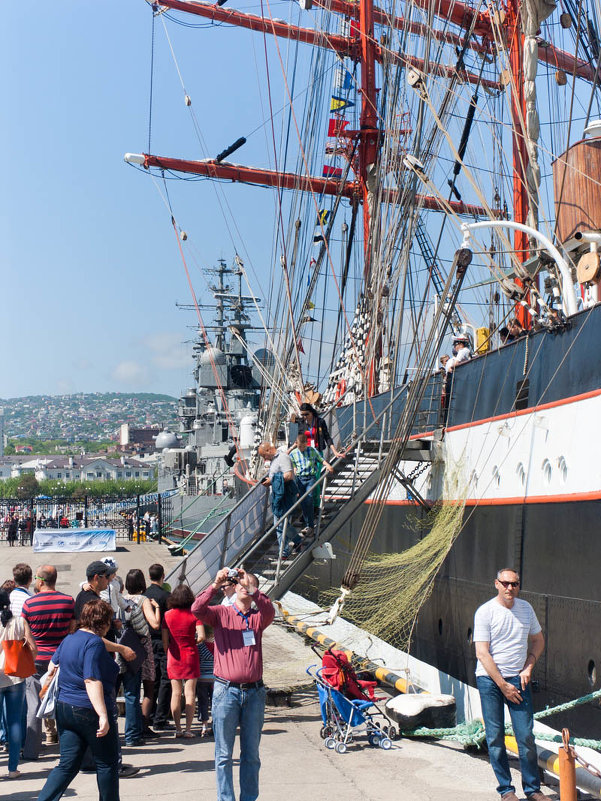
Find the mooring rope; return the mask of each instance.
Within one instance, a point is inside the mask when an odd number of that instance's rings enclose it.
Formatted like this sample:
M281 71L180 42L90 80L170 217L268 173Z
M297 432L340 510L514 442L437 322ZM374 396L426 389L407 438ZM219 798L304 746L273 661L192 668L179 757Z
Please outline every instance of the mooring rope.
M485 733L484 724L479 720L475 720L468 723L463 723L451 728L443 728L433 729L422 727L412 730L402 730L403 736L420 737L426 737L443 740L456 741L465 746L470 745L480 747L485 739ZM542 710L534 714L534 719L538 720L573 708L595 700L601 697L601 689L594 692L560 705ZM570 737L570 744L601 751L601 741L587 738L578 738ZM537 740L562 743L562 735L536 732L534 736ZM505 735L513 735L513 728L508 724L505 728Z

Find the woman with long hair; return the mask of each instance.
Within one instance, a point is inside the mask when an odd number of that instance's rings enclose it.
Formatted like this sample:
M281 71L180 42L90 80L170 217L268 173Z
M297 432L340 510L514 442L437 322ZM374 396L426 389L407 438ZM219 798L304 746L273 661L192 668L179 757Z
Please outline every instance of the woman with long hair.
M5 674L3 650L0 643L0 706L3 712L8 739L9 758L8 763L8 778L17 778L21 775L18 767L22 743L22 719L25 694L25 679ZM28 624L22 617L13 617L10 607L9 595L5 591L0 591L0 641L9 640L24 640L31 651L34 659L37 655L37 649Z
M167 603L168 609L164 616L162 633L164 649L167 654L167 672L172 688L171 710L176 730L175 737L193 738L195 736L191 729L194 717L197 680L200 675L200 665L198 651L196 646L197 640L205 636L202 626L190 610L194 600L194 595L188 586L181 584L173 591ZM186 727L183 733L180 725L182 689L185 697L185 711Z
M128 600L134 605L129 614L130 622L134 623L136 617L146 624L146 634L140 634L145 629L134 626L146 651L146 656L139 670L133 673L128 670L123 674L123 683L125 699L125 745L130 746L143 745L143 735L154 736L147 723L150 719L154 695L155 667L149 629L159 630L160 624L160 610L157 602L143 595L146 589L146 583L143 572L138 569L132 569L126 574L125 587L128 594ZM144 693L142 705L140 707L140 687L143 683Z
M314 407L308 403L302 403L300 406L301 420L299 423L299 432L306 433L308 444L314 447L319 453L323 457L328 446L330 446L333 454L336 458L340 458L344 455L337 450L331 437L326 423L324 419L320 417Z
M119 756L115 690L118 668L106 649L102 640L111 626L114 612L109 604L99 599L87 601L82 609L78 630L64 639L51 659L51 669L60 666L56 707L56 719L59 738L60 762L50 773L37 801L58 801L79 771L86 749L90 749L95 761L99 796L102 801L119 801Z

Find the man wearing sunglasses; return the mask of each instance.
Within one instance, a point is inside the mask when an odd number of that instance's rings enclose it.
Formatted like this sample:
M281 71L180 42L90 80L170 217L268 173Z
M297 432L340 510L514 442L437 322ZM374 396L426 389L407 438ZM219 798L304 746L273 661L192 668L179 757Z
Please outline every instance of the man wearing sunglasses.
M533 667L544 650L544 638L534 610L528 602L519 598L520 575L510 567L498 571L495 582L496 596L478 608L475 615L473 637L477 655L476 681L480 696L490 761L498 782L497 790L503 801L518 801L512 782L505 742L504 725L505 704L509 709L510 717L518 747L523 789L528 801L545 801L546 796L541 792L535 741L533 733L533 709L530 684Z

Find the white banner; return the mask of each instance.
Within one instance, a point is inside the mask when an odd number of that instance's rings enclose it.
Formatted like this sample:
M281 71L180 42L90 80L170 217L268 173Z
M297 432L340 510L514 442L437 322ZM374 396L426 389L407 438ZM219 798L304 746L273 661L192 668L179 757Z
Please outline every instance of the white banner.
M116 551L116 533L114 529L44 529L35 529L33 537L33 552L91 552Z

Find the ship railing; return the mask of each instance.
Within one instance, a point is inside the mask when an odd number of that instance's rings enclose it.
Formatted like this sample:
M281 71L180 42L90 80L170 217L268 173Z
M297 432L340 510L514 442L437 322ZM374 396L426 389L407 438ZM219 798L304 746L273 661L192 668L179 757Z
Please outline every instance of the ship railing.
M236 563L239 555L265 528L268 512L269 491L267 487L259 483L254 485L234 507L199 542L182 560L178 566L167 576L167 581L174 579L179 583L186 582L195 593L206 587L221 568Z
M330 409L326 417L334 439L334 430L338 430L342 441L362 428L365 432L370 427L369 418L378 416L387 440L393 437L405 404L406 397L414 380L425 383L425 390L423 399L419 406L411 431L412 435L429 432L445 423L443 402L444 388L444 376L438 370L429 375L406 382L392 390L385 391L366 400L355 397L346 405L337 403ZM375 427L372 420L370 440L379 440L379 427Z

